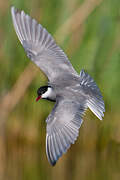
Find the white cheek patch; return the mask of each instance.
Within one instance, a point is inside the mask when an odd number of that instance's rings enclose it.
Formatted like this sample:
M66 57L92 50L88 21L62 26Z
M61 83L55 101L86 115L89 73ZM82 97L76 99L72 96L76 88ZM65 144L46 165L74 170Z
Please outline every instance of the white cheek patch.
M51 96L52 92L52 88L48 87L48 89L44 94L43 93L41 97L43 98L47 98Z

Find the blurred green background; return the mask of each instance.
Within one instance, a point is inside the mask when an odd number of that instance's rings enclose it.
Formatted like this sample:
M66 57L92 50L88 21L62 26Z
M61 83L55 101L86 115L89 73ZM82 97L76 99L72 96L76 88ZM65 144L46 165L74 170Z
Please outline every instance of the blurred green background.
M1 0L0 3L0 180L55 180L53 179L62 180L68 179L71 180L119 180L120 178L120 0L32 0ZM80 130L80 134L75 144L71 146L67 153L61 157L55 167L51 167L47 159L45 152L45 141L46 125L45 120L52 108L54 104L48 101L42 100L37 103L35 101L37 88L47 83L47 79L37 67L29 61L25 54L24 50L18 40L13 27L10 11L11 5L23 10L39 21L55 38L57 42L64 50L68 56L71 62L79 74L81 69L85 69L96 81L100 88L105 102L106 110L104 119L101 123L90 111L87 111L84 121Z

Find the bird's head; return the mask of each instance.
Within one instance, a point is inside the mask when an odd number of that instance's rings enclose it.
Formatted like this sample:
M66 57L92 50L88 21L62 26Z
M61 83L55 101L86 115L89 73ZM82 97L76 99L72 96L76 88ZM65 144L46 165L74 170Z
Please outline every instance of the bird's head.
M51 93L52 89L50 86L44 86L40 87L37 91L38 97L37 96L36 101L38 101L40 99L48 99Z

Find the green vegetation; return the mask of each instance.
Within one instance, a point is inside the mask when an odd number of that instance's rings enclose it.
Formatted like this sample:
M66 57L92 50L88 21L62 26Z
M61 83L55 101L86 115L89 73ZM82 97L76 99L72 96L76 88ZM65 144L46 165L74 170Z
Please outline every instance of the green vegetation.
M120 0L33 0L11 0L9 1L1 0L0 5L0 96L1 98L0 107L0 179L6 180L10 179L15 180L40 180L52 180L57 179L63 180L67 179L72 180L116 180L120 179L120 78ZM68 56L71 62L79 74L81 69L85 69L95 80L100 88L105 101L106 109L104 120L101 123L91 112L87 111L83 124L80 130L80 135L74 146L58 161L57 165L53 169L49 164L45 152L45 138L46 126L45 119L53 107L53 103L42 100L37 103L35 101L37 89L41 86L47 83L46 77L30 62L26 56L23 48L18 40L13 27L10 11L11 5L23 10L39 21L56 39ZM60 31L60 27L77 11L81 5L83 13L78 19L74 19L74 24L77 28L70 27L64 32ZM91 11L83 6L86 3L93 7ZM82 18L82 15L87 18L83 19L81 25L76 26ZM21 76L22 84L20 80Z

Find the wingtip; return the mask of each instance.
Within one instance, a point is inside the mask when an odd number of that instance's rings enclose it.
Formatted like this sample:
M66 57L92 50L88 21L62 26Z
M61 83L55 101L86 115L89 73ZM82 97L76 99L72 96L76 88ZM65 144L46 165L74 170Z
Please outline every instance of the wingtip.
M11 13L13 20L15 15L17 13L18 9L13 6L11 6Z
M14 7L15 9L14 5L9 6L11 7L11 11Z
M56 161L52 162L49 163L54 167L56 165Z
M55 166L57 161L57 160L51 158L50 153L50 151L48 143L48 137L49 137L47 133L46 138L46 153L49 163L53 166Z
M11 10L12 15L14 11L15 13L15 8L12 4L11 9Z
M103 117L99 117L99 120L102 121L104 116Z
M102 113L101 118L98 118L102 121L104 117L104 112L106 111L103 111L103 115Z

